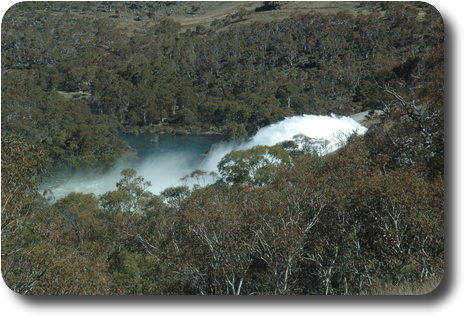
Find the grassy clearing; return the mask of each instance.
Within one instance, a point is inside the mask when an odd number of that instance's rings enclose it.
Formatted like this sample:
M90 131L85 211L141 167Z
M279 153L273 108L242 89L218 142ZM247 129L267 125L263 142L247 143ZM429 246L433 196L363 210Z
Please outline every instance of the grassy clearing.
M77 9L68 11L68 14L74 15L76 18L88 16L93 17L112 18L118 25L123 30L130 32L143 26L152 25L156 24L159 19L164 18L169 18L181 23L183 31L189 28L193 29L200 24L208 28L214 20L221 20L240 11L246 12L246 17L236 23L247 23L255 21L269 21L286 18L295 14L313 12L317 13L330 14L336 13L342 11L348 11L355 14L369 10L360 6L362 2L340 1L283 1L278 9L269 11L256 12L255 9L263 5L263 1L181 1L166 5L158 6L154 12L150 17L140 13L145 9L135 10L128 9L129 5L122 4L111 9L102 6L97 9L84 11ZM47 12L50 14L63 14L60 12Z
M368 290L361 292L361 295L424 295L430 293L436 289L440 284L444 275L437 275L430 278L423 282L416 282L406 281L395 285L391 284L375 284L371 286Z
M280 7L276 10L256 12L255 9L261 6L263 2L257 1L238 1L210 2L198 2L200 9L194 14L189 14L187 6L192 5L187 2L177 4L178 7L176 12L168 16L182 24L183 28L193 28L198 25L203 25L208 27L215 19L222 19L241 10L247 11L246 17L238 23L244 23L256 21L268 21L286 18L294 14L305 13L313 11L319 13L336 13L345 10L355 14L359 11L360 2L332 2L296 1L282 2Z
M58 91L59 94L63 96L66 100L81 100L87 98L91 96L91 93L87 92L70 92Z

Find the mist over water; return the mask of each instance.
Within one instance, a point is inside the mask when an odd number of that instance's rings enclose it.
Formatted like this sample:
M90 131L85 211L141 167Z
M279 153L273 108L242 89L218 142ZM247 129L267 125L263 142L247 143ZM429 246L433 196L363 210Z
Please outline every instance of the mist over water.
M180 179L186 175L197 169L209 172L217 172L217 164L227 154L235 150L246 150L258 145L267 145L271 146L283 141L292 140L295 135L302 134L308 137L320 139L328 141L329 145L319 148L319 154L326 154L335 150L344 145L344 141L353 133L364 134L367 129L349 117L330 115L332 116L303 115L290 117L282 121L262 128L251 138L243 143L219 142L210 141L200 148L193 149L188 144L189 137L184 137L185 143L153 152L149 151L151 146L156 147L155 143L144 144L146 149L139 159L130 161L125 160L120 161L115 168L104 174L96 174L89 172L76 175L61 183L47 183L45 188L50 189L56 199L61 198L72 192L92 193L99 195L116 188L116 184L121 178L120 172L126 168L132 168L136 170L138 175L151 182L152 186L148 189L153 193L158 194L167 188L184 184ZM210 149L206 156L202 156L205 147Z
M208 171L217 171L217 165L222 158L231 151L249 149L257 145L266 145L271 146L287 140L292 140L295 135L302 134L310 138L319 139L328 141L328 145L323 147L318 148L318 153L322 155L332 152L344 145L349 136L354 133L359 134L364 134L368 129L351 118L332 114L331 116L305 115L289 117L277 123L261 128L252 138L245 142L240 144L227 143L223 144L213 145L209 153L200 165L200 169Z

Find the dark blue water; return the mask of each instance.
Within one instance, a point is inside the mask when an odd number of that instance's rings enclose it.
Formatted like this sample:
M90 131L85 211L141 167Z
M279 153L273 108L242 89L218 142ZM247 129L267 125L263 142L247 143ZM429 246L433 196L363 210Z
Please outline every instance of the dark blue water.
M191 157L202 157L210 150L212 145L219 142L223 139L223 136L217 135L185 135L185 136L165 134L151 134L147 133L136 135L127 135L122 133L117 137L129 143L130 147L136 151L138 159L142 160L147 157L151 157L171 153L178 153L187 155Z
M121 178L121 171L126 168L134 168L138 174L151 183L149 190L157 194L169 187L190 184L184 182L187 175L198 169L208 172L217 172L217 165L224 156L233 150L244 150L256 145L272 145L287 140L291 140L293 136L302 133L308 137L325 139L334 145L323 148L334 150L342 145L343 135L350 135L355 129L362 135L367 129L348 117L336 117L304 115L292 117L278 123L263 128L250 140L241 144L222 142L222 136L191 135L187 136L177 136L166 134L157 135L153 134L129 135L120 134L119 138L128 142L131 147L136 150L138 159L122 159L115 167L104 174L95 174L91 172L83 172L67 179L62 183L53 183L53 187L45 187L48 189L52 189L55 195L60 198L72 192L92 193L99 195L116 188L116 184ZM326 154L324 150L320 154ZM216 180L212 176L211 181Z

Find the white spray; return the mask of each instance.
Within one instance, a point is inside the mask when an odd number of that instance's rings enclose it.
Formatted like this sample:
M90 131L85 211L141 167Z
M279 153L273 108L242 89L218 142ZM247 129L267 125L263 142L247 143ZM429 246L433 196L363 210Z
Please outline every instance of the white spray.
M191 158L184 154L174 153L167 153L156 158L150 157L138 162L127 162L121 163L111 171L101 176L92 176L92 174L83 174L70 178L64 183L52 188L55 198L61 198L72 192L92 193L99 195L116 188L115 184L120 178L120 173L122 169L131 167L135 169L139 175L152 183L150 191L157 194L169 187L181 185L181 178L195 170L199 169L209 172L217 172L217 164L227 154L235 150L246 150L258 145L266 145L271 146L287 140L292 140L295 135L302 134L310 138L326 140L328 145L320 149L319 154L326 154L343 146L348 137L354 133L363 134L368 130L351 118L332 114L331 116L306 115L289 117L282 121L262 128L250 139L242 144L220 143L213 146L206 157L199 163L191 163Z

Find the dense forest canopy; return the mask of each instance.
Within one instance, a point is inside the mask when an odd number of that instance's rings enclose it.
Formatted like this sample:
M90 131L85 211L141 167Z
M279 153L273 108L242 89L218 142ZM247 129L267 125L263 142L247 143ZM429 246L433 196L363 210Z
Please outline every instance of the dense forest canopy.
M442 275L444 263L444 24L437 10L425 3L370 2L353 4L354 10L331 12L307 11L278 18L256 19L284 9L292 3L268 2L244 6L206 24L187 27L169 15L181 11L188 16L207 10L202 2L20 2L8 10L2 20L2 274L9 288L23 294L364 294L411 282L419 286ZM58 172L111 167L129 147L117 137L118 132L220 133L229 139L243 140L261 128L295 114L345 114L381 110L381 119L362 137L352 136L346 146L324 157L311 150L311 139L300 138L271 147L261 147L231 153L219 163L220 174L206 174L200 170L185 176L198 181L198 185L173 187L156 196L147 190L150 183L132 169L124 170L115 188L102 195L73 193L60 200L48 199L37 191L41 180ZM215 185L201 185L203 176L217 176ZM262 162L272 155L279 163Z

